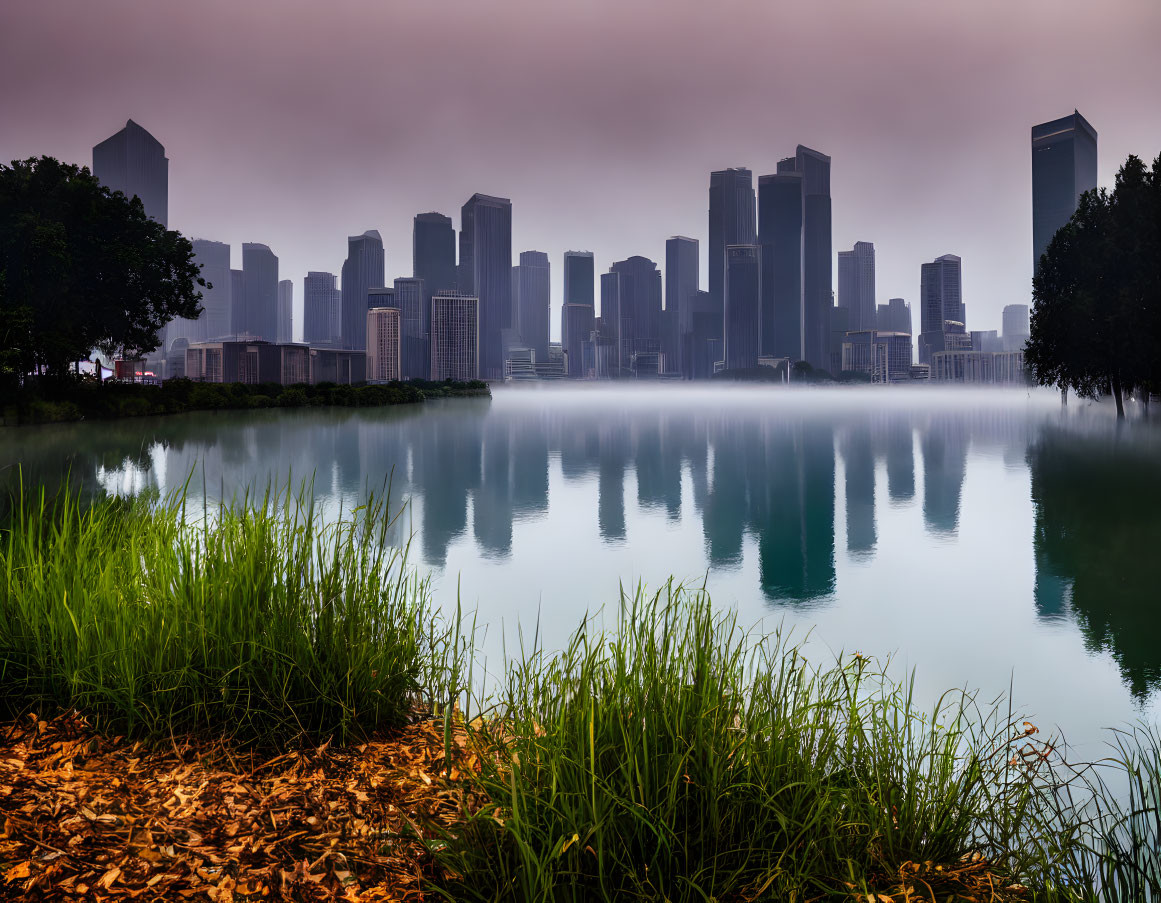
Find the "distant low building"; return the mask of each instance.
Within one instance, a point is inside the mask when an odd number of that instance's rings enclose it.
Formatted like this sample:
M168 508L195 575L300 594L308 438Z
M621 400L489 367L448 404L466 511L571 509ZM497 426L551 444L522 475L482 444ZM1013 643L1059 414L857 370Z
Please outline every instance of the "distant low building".
M931 369L931 379L935 381L984 385L1022 385L1025 381L1023 351L1001 352L985 352L966 350L937 352L932 356Z
M218 341L191 344L185 351L185 377L193 380L217 383L241 382L246 384L275 383L286 385L327 382L347 384L366 381L366 353L312 347L293 343L281 344L262 341Z
M842 347L841 371L869 373L874 383L887 383L911 380L912 352L911 336L907 333L870 330L847 332Z

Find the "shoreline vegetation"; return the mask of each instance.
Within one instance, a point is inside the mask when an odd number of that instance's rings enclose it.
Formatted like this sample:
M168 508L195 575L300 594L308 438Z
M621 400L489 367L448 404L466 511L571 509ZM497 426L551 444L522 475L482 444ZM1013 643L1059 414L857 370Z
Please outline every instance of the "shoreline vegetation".
M562 651L525 648L482 685L473 620L442 615L402 549L392 546L398 514L383 495L325 524L307 491L274 491L195 511L183 495L89 501L66 486L57 495L25 489L0 530L0 893L28 899L105 899L120 895L172 899L613 901L954 900L1144 901L1161 900L1161 739L1149 726L1110 735L1109 757L1098 763L1071 762L1065 748L1005 707L954 691L926 710L872 660L856 653L816 667L786 635L748 632L701 591L673 585L623 595L610 630L586 616Z
M332 383L283 385L277 384L208 383L174 378L155 386L111 381L99 385L95 379L62 377L45 379L17 389L7 397L0 413L0 424L12 426L163 415L201 411L307 407L371 407L421 403L436 398L491 397L487 382L475 380L466 382L413 380L371 384L341 385Z

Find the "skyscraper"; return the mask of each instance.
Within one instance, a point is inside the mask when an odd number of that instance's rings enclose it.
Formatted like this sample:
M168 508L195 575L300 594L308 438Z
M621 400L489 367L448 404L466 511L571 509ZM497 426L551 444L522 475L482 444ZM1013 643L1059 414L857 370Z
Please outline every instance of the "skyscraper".
M277 339L278 323L278 259L267 245L255 243L243 243L242 248L244 309L239 332L260 339L273 342Z
M345 348L356 350L366 350L366 318L368 289L385 285L385 271L384 250L381 238L377 231L369 230L359 236L349 236L348 241L348 255L342 267L341 289L342 295L342 343Z
M762 258L762 353L795 361L804 359L802 325L802 273L803 175L794 170L759 177L759 240Z
M662 276L655 262L641 256L634 256L613 264L609 272L616 277L619 320L618 327L618 344L620 356L620 367L623 373L634 369L634 355L660 353L662 301ZM605 280L602 276L602 317L604 317L604 294Z
M583 343L589 341L595 322L595 278L593 253L586 251L566 251L564 255L564 295L562 307L561 331L562 345L566 354L570 376L577 378L583 375ZM581 311L569 311L569 305L589 306L590 312L587 316ZM580 327L580 332L573 334L573 325Z
M768 190L762 216L770 219L769 229L763 224L763 257L773 271L773 283L764 300L764 318L773 320L774 330L773 346L767 343L766 350L777 355L806 360L814 367L825 369L830 365L830 314L833 299L830 176L831 157L799 144L795 156L781 160L774 175L762 177ZM792 343L796 326L798 331L798 344ZM797 287L793 277L797 261Z
M200 268L200 276L208 282L208 287L199 287L203 312L197 320L175 318L166 326L166 343L168 348L179 337L191 342L205 341L224 337L231 332L231 294L230 245L220 242L194 238L192 242L195 262Z
M838 305L849 310L849 331L875 330L876 325L875 282L875 254L873 242L856 242L852 250L838 252Z
M430 331L431 299L435 293L456 289L458 277L456 263L456 235L451 218L436 212L417 214L413 222L413 277L423 280L424 292L422 318L425 341L423 357L425 362L423 378L428 378L428 354L426 338Z
M366 357L366 377L369 382L400 380L400 349L401 345L400 324L400 310L394 307L372 307L367 310L366 317L367 352Z
M419 278L397 278L394 283L394 306L400 310L400 334L401 338L400 369L402 379L429 378L430 369L428 332L423 310L428 293L425 281Z
M431 332L430 343L431 379L439 381L449 379L462 381L480 378L479 357L478 298L455 291L434 294L432 301Z
M744 168L732 168L711 173L709 193L709 291L715 305L720 311L724 302L726 248L731 245L753 244L756 240L755 213L755 198L751 170Z
M504 377L502 330L511 328L511 278L512 258L511 245L512 211L510 200L475 193L461 209L459 287L464 294L478 299L479 355L479 371L483 379L499 380Z
M523 344L534 351L538 363L547 362L550 326L550 266L548 254L538 251L524 251L519 254L519 265L512 268L512 295L513 325Z
M949 254L921 266L921 331L919 339L919 363L931 363L931 355L946 348L944 334L949 331L949 323L958 324L957 334L964 332L964 305L962 299L961 257Z
M587 375L584 363L584 345L589 341L595 327L594 306L589 304L567 303L562 306L562 325L563 347L566 357L568 375L572 378L583 378Z
M612 349L609 370L609 376L616 377L628 374L631 368L632 340L631 318L622 314L622 297L620 276L614 269L600 275L600 317L602 334L610 340Z
M877 307L876 329L883 332L912 333L912 320L910 306L901 298L891 298L888 303Z
M667 370L679 372L687 378L692 378L693 328L694 300L698 291L699 273L699 245L698 240L681 236L673 236L666 241L665 306L666 317L670 318L670 329L672 333L672 348L664 350L674 358L667 366Z
M761 259L759 245L729 245L726 250L726 278L724 312L724 359L727 370L757 368L760 346L761 314Z
M564 255L564 304L586 304L592 307L595 303L595 288L594 259L591 251L566 251Z
M277 340L280 344L293 342L293 282L288 279L278 281L277 335Z
M245 333L246 311L245 286L244 273L239 269L230 269L230 295L231 299L230 318L230 333L235 336Z
M1097 133L1078 111L1071 115L1031 127L1031 140L1033 196L1033 274L1056 231L1068 222L1076 208L1080 194L1097 186Z
M105 186L124 193L127 198L140 197L147 216L168 227L168 163L163 146L145 129L130 119L124 128L93 148L93 173Z
M341 345L342 303L341 291L336 287L336 275L326 272L311 271L307 273L304 283L303 320L303 341L312 345Z
M1002 313L1002 343L1005 351L1017 351L1022 350L1030 335L1030 314L1028 305L1020 304L1013 304L1004 306Z

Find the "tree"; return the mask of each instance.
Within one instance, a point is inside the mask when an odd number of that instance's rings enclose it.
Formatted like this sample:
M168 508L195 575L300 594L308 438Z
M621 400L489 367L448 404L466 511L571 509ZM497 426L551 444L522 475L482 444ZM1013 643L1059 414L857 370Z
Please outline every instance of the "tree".
M1110 390L1116 401L1118 417L1124 417L1123 395L1135 388L1154 389L1161 381L1161 155L1149 171L1138 157L1130 156L1118 173L1113 193L1103 189L1084 192L1070 221L1057 232L1040 262L1034 279L1031 336L1024 353L1038 383L1074 390L1079 396L1093 398Z
M71 362L87 358L94 348L108 354L140 355L158 346L160 329L174 317L196 318L201 312L199 287L208 287L194 259L192 244L184 236L148 218L138 197L130 199L105 187L85 168L41 156L0 167L0 372L11 381L43 367L50 373L63 374Z

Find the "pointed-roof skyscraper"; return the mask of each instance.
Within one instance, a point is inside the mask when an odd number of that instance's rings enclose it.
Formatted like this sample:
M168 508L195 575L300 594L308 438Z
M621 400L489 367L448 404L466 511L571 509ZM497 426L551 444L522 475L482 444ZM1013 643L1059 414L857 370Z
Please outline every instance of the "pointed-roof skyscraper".
M140 197L147 215L168 228L168 162L163 145L145 129L130 119L123 129L93 147L93 173L106 187L123 192L128 198Z

